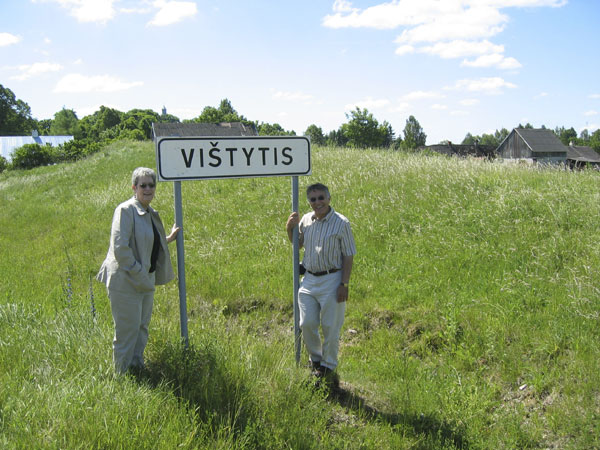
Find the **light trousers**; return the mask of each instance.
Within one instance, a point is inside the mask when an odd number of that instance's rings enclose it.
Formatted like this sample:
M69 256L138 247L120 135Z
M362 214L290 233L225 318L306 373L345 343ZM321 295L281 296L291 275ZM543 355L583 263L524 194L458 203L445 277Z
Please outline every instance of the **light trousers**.
M312 362L319 362L323 366L335 371L338 364L339 338L344 319L346 302L337 303L337 290L341 281L342 271L317 277L307 273L302 280L298 293L299 315L299 323L306 348ZM321 340L319 328L322 329L323 339Z
M148 331L152 313L153 305L154 291L143 293L137 293L109 290L109 295L115 328L115 333L113 341L113 361L117 373L125 373L131 367L144 367L144 352L148 339Z

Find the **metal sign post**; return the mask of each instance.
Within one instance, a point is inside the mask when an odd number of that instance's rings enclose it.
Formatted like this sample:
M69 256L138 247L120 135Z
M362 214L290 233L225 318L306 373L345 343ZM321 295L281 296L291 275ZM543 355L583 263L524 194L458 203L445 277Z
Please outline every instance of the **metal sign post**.
M181 228L176 238L177 254L177 260L179 287L181 336L185 347L187 349L189 344L188 331L188 326L186 294L186 287L184 253L183 218L182 204L181 183L180 181L175 181L174 184L175 221L175 225Z
M299 278L299 231L297 225L293 231L293 261L293 301L294 321L295 355L296 363L299 364L301 355L301 331L299 325L299 309L298 300ZM292 176L292 212L298 212L299 207L298 202L298 176Z

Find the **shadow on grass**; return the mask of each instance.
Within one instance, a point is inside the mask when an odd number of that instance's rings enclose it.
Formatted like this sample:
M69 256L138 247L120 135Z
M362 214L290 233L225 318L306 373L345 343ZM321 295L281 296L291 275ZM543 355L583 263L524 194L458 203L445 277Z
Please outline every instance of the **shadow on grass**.
M146 368L139 373L132 375L141 383L146 383L152 387L166 386L171 389L176 397L196 412L198 421L209 425L210 430L217 433L221 429L231 430L234 436L238 437L243 434L252 415L251 404L248 400L247 390L242 381L234 376L225 368L217 346L207 344L195 347L191 345L187 348L180 344L166 343L147 363Z
M366 402L365 399L350 391L341 387L332 388L329 392L328 399L336 402L341 406L356 413L372 421L379 421L387 423L393 426L397 425L401 425L410 430L416 435L429 436L428 442L437 441L443 446L449 444L456 448L465 449L469 448L468 442L462 431L456 431L457 428L446 422L442 422L431 416L420 414L386 413L378 410ZM414 448L429 448L427 442L423 446Z

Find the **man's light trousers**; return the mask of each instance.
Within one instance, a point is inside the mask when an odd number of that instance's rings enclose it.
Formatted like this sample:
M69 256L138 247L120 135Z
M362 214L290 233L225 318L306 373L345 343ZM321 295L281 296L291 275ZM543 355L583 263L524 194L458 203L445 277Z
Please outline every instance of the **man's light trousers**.
M340 271L317 277L307 273L302 280L298 293L299 314L300 318L299 324L302 331L303 340L312 362L320 361L321 365L333 370L338 366L339 337L344 320L346 302L337 303L337 290L341 282L342 272ZM319 327L322 327L323 341L320 336Z

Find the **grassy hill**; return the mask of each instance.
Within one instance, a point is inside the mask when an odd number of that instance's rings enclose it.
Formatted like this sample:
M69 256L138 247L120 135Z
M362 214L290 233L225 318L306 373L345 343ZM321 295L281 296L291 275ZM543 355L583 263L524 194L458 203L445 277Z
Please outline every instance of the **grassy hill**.
M114 206L131 196L130 174L136 166L155 166L154 146L150 143L118 142L81 162L0 174L0 448L350 448L600 448L600 317L599 174L503 165L498 163L379 151L332 148L313 148L313 176L300 178L301 188L320 180L332 189L332 205L351 220L358 247L341 345L339 370L344 391L335 397L309 387L307 370L294 364L292 294L292 250L283 227L291 208L291 183L289 177L186 182L182 183L190 344L186 353L179 344L179 308L176 282L157 290L148 348L149 376L142 380L114 377L111 363L112 319L104 286L92 280L106 254ZM172 183L160 183L153 206L160 211L167 228L173 223ZM309 210L301 195L301 211Z

